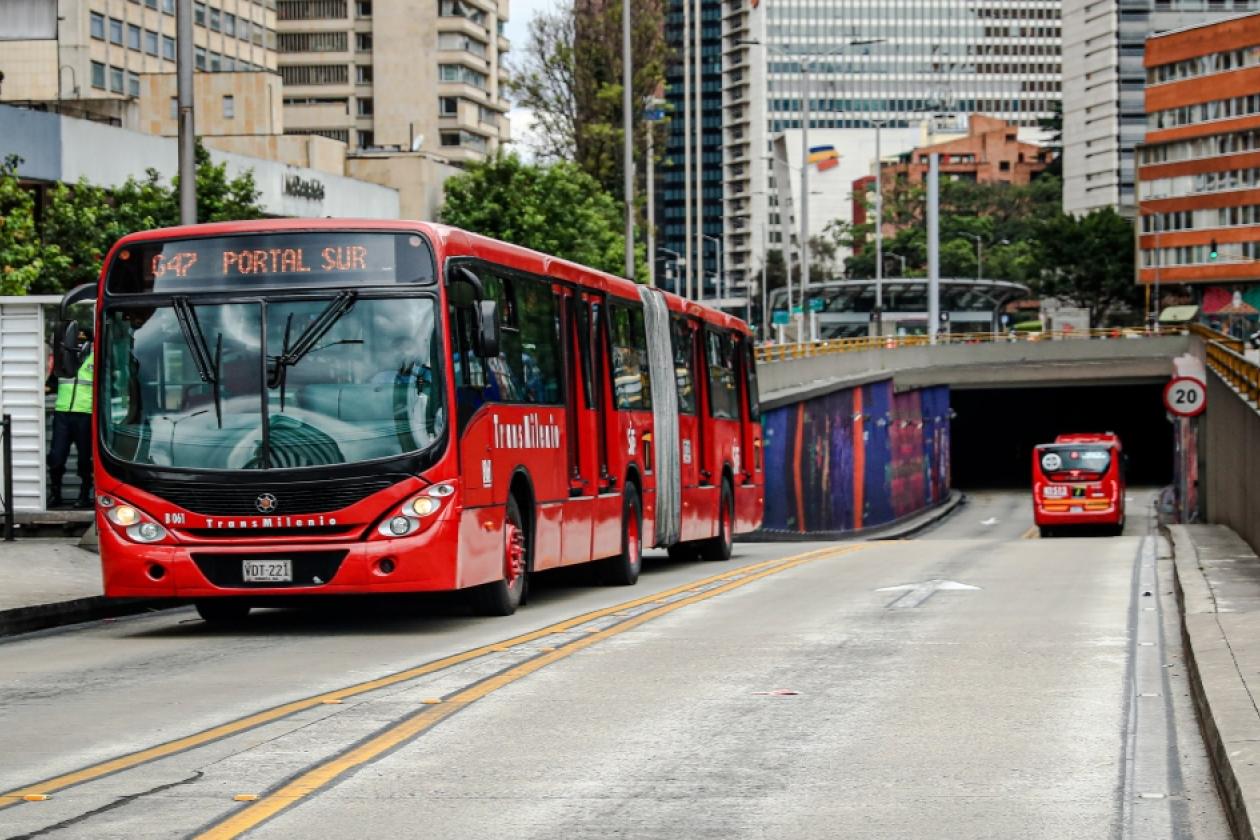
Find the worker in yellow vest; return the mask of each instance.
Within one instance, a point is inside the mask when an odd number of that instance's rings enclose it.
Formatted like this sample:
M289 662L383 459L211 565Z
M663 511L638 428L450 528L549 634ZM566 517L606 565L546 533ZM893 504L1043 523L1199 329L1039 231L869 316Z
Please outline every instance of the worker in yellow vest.
M91 327L84 327L79 330L77 352L80 362L73 378L62 379L58 384L52 431L52 443L48 458L50 485L50 508L63 507L62 484L72 443L77 451L77 473L80 479L80 488L76 507L85 509L92 507L93 489L92 456L92 419L94 362Z

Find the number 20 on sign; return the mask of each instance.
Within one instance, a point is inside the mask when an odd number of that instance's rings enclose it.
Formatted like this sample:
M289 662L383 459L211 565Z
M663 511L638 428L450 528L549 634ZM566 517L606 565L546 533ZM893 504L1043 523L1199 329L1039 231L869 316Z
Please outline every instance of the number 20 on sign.
M1197 416L1206 409L1206 388L1204 382L1191 377L1175 377L1167 384L1164 390L1164 401L1166 409L1172 414L1183 417Z

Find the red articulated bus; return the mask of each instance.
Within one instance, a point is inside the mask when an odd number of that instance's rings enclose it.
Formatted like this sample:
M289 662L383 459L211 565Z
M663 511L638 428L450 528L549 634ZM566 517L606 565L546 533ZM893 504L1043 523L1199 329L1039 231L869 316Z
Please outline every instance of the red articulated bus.
M1033 506L1034 520L1044 538L1052 536L1065 526L1104 526L1117 536L1123 532L1125 520L1125 497L1124 456L1119 438L1112 433L1059 435L1052 444L1037 445L1033 451Z
M578 265L452 228L413 222L288 220L190 226L129 235L110 250L99 284L68 293L63 307L96 294L95 482L105 591L109 597L166 597L193 600L206 620L238 620L269 599L325 594L467 590L482 614L511 614L523 600L529 572L600 560L606 582L631 585L639 576L644 546L667 547L672 557L729 558L733 535L759 527L763 508L762 444L751 334L744 322L718 311Z

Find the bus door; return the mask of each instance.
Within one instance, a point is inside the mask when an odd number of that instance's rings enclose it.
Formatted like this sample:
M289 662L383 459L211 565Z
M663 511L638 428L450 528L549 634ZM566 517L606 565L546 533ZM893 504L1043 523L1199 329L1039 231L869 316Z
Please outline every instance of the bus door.
M737 472L735 494L737 524L740 528L759 527L762 505L764 458L759 402L759 395L753 349L751 338L741 335L738 345L738 354L742 395L741 404L741 450L736 467Z
M681 495L681 540L693 539L697 536L693 531L700 518L696 503L696 488L699 481L699 406L700 386L695 352L696 334L693 320L682 317L671 317L671 340L678 399L679 455Z
M588 293L573 293L568 297L566 350L570 361L571 384L566 404L571 441L567 449L570 500L566 508L563 554L565 564L583 562L603 555L598 553L600 540L592 540L605 504L602 497L618 492L609 470L607 430L606 339L603 326L604 306L602 296ZM619 528L613 530L619 543Z

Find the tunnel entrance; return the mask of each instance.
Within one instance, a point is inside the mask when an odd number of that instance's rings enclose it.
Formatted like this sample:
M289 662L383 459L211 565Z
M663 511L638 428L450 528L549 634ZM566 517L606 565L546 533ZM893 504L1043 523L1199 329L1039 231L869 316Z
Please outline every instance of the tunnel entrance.
M1059 434L1113 431L1118 434L1128 458L1128 482L1133 485L1164 485L1172 482L1173 428L1166 418L1161 385L1100 385L1089 386L963 390L951 390L950 399L955 415L951 428L951 469L953 486L962 489L1030 487L1031 481L1031 449L1035 444L1050 442Z

